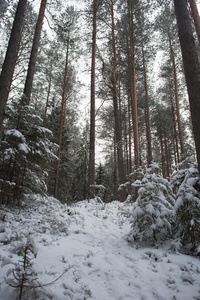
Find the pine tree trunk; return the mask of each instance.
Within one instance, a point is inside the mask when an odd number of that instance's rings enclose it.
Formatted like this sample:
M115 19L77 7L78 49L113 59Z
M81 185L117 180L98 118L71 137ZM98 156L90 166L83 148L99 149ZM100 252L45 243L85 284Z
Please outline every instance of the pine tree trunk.
M174 0L176 16L177 17L178 31L181 47L186 81L189 97L190 106L194 137L197 157L198 168L200 174L200 139L199 135L200 131L200 74L200 66L195 45L191 23L188 12L187 7L187 2L182 0Z
M49 101L50 94L52 81L52 59L51 61L50 70L49 83L48 87L47 96L45 108L45 112L44 116L46 119L47 113L47 112Z
M119 185L124 184L125 180L124 164L123 153L123 145L121 128L120 123L119 109L118 107L117 90L116 75L117 57L115 43L115 31L114 33L115 28L114 17L113 0L111 0L111 9L112 29L112 37L113 57L112 80L112 87L113 101L114 111L115 127L115 131L117 150L117 157L118 173ZM125 202L125 193L122 189L119 192L119 201L123 202L124 200Z
M166 175L169 179L170 173L170 167L169 158L169 154L167 140L166 134L166 130L164 127L164 142L165 150L166 166Z
M96 0L93 0L93 26L92 47L92 53L91 74L91 99L90 106L91 104L90 119L90 138L89 159L89 163L88 194L89 198L92 198L94 194L94 187L92 187L95 183L95 72L96 52L96 21L97 5Z
M4 62L2 68L0 79L0 128L2 128L4 109L7 101L11 83L12 81L13 71L17 57L19 44L21 36L21 34L23 23L27 0L19 0L12 29L8 46Z
M23 103L24 105L28 105L30 102L31 93L33 84L33 81L35 70L39 45L44 16L47 0L41 0L40 10L39 13L35 31L33 42L30 59L29 62L28 71L27 73L23 95Z
M128 126L129 130L129 175L132 171L132 141L131 134L132 132L131 127L132 129L131 124L131 113L130 102L130 98L128 101L128 119L129 125L128 123L129 127Z
M193 18L196 31L199 43L200 45L200 18L199 14L195 0L188 0L190 4L192 15Z
M159 136L160 141L161 157L162 167L162 171L163 177L166 177L166 173L165 160L164 152L163 139L163 132L161 120L160 121Z
M65 67L63 83L62 100L61 106L60 123L59 132L58 145L57 158L55 176L55 182L54 197L56 198L58 197L58 193L59 175L60 167L61 155L62 137L63 126L64 118L64 108L66 101L65 103L66 89L67 80L68 66L69 48L69 43L67 43L66 59L65 63ZM69 41L69 36L68 39Z
M148 88L147 81L147 77L146 66L144 49L143 42L142 45L142 52L143 70L144 83L145 95L145 110L146 128L147 146L147 161L148 167L152 162L153 159L152 152L151 133L150 128L150 120L149 105Z
M131 69L131 84L130 88L131 92L131 100L132 118L134 137L134 146L135 164L136 168L139 168L140 164L139 142L138 125L137 103L136 86L136 80L135 63L135 59L134 40L133 19L133 12L132 1L128 0L129 18L129 23L130 39Z
M173 67L174 81L174 87L175 97L176 109L176 113L178 125L178 130L180 143L181 155L184 160L185 153L185 150L183 140L183 135L181 123L180 112L179 104L178 93L177 76L175 60L174 55L174 51L173 51L171 38L169 32L168 34L169 42L171 57Z
M129 40L127 35L126 42L127 51L128 65L128 115L129 133L129 175L132 171L132 132L131 115L131 95L130 91L131 81L131 70L130 57Z
M180 161L179 153L178 140L176 125L175 115L175 111L173 103L172 94L172 88L170 84L169 89L169 93L171 105L172 116L173 122L174 133L175 145L175 164L179 163ZM177 160L176 158L177 156Z

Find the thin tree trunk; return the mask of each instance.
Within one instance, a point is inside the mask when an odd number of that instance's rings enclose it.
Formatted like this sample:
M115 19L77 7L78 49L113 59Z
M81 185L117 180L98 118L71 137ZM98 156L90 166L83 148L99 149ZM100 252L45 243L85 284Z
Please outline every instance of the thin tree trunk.
M117 189L118 185L117 180L117 154L116 139L116 135L114 133L114 159L113 164L114 162L113 171L113 194L115 199L117 199L117 194L118 196Z
M0 79L0 128L2 129L3 116L5 107L9 92L11 83L12 81L13 71L17 57L19 44L20 40L24 17L27 1L28 0L19 0L12 29L8 46L4 62L2 68Z
M47 115L47 111L49 102L50 93L51 89L52 77L52 62L51 60L50 71L50 75L48 88L47 95L46 103L45 108L45 115L44 113L45 119Z
M135 59L134 40L133 19L133 12L132 1L128 0L129 18L129 22L130 40L130 44L131 64L131 84L130 88L131 92L131 99L132 119L133 124L134 140L134 144L135 164L136 168L139 168L140 164L139 142L138 125L137 103L136 86L136 80L135 63Z
M150 121L149 104L148 88L147 81L147 77L146 66L144 49L143 42L142 45L142 52L143 70L144 81L145 97L145 105L146 103L145 111L146 127L147 145L147 161L148 167L152 162L153 159L152 152L151 133L150 128Z
M91 74L91 99L90 106L91 104L90 119L90 141L89 156L89 160L88 189L88 194L89 198L93 197L94 193L94 187L92 187L95 183L95 72L96 52L96 23L97 5L96 0L93 0L93 26L92 47L92 53Z
M33 84L33 81L35 70L39 45L44 16L47 0L41 0L40 10L39 13L35 31L31 53L30 59L29 62L28 71L27 73L23 95L23 103L24 105L28 105L30 102L31 93Z
M199 136L200 130L200 73L200 66L195 45L191 23L188 12L187 7L187 2L182 0L174 0L176 16L177 20L178 27L178 31L181 47L186 81L189 97L190 106L194 137L197 157L198 168L200 174L200 140Z
M131 127L132 129L131 124L131 113L130 102L130 98L128 101L128 114L129 130L129 175L132 171L132 144L131 131L132 133Z
M129 165L129 153L128 148L129 150L128 145L128 133L127 126L126 117L125 115L124 129L125 145L125 149L126 165L126 173L127 175L130 174Z
M126 43L127 48L128 66L128 112L129 130L129 175L132 171L132 132L131 115L131 95L130 91L131 81L131 68L130 59L129 42L128 38L127 36Z
M184 158L185 154L185 150L183 140L183 135L181 123L180 112L179 104L178 93L177 76L175 60L174 55L174 51L173 51L171 38L169 32L168 34L169 42L171 57L173 67L174 81L174 89L175 95L176 111L178 126L178 130L180 143L181 153L182 158Z
M190 4L192 15L193 18L196 31L199 43L200 45L200 18L199 14L195 0L188 0Z
M58 196L58 191L59 175L60 167L61 153L62 139L62 135L64 116L64 108L66 101L65 103L66 89L67 80L68 66L69 47L69 43L67 43L67 47L66 58L64 75L63 84L62 99L61 110L60 121L59 134L58 145L57 158L55 176L55 182L54 197L57 198Z
M117 94L116 72L117 60L116 48L115 43L115 31L114 33L115 28L114 17L113 0L111 0L111 9L112 29L112 37L113 57L112 80L112 86L113 102L114 110L115 128L115 132L117 148L117 155L118 173L119 185L124 184L125 180L124 164L123 153L123 147L122 134L121 130L119 112ZM123 190L119 190L119 201L123 202L124 200L125 202L125 193Z
M177 157L177 161L179 164L180 160L179 154L178 141L177 133L176 124L175 115L175 111L172 98L172 94L171 85L169 87L169 93L171 105L172 114L173 124L174 131L175 147L175 164L176 162L176 155Z
M169 159L169 154L167 140L166 134L166 130L164 127L164 142L165 150L166 166L166 176L169 177L170 175L170 169L169 164L170 166Z
M163 177L166 177L166 173L165 162L164 150L163 141L163 134L161 122L160 123L160 130L159 135L160 141L161 155L162 167L162 171Z

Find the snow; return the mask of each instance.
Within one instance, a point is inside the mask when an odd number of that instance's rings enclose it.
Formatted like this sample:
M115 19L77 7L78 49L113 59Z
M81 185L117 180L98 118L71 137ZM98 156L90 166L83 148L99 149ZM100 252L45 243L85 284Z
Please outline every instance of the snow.
M38 288L39 292L38 296L23 298L30 299L78 300L90 299L99 300L152 300L156 299L163 300L185 300L200 299L200 262L198 258L172 251L170 241L158 248L147 247L134 243L128 243L125 237L130 231L130 221L126 213L132 209L131 205L115 202L103 205L93 199L89 204L86 200L70 206L62 205L55 199L38 196L34 199L28 199L25 208L18 212L1 208L0 213L0 294L1 300L16 299L17 290L6 284L4 278L9 279L13 273L8 271L18 264L22 257L16 254L28 242L34 246L34 251L38 255L32 259L33 268L41 285L52 284Z
M7 130L4 132L6 133L4 134L9 136L10 135L16 137L20 139L24 139L24 137L21 132L15 129L9 129L11 130Z

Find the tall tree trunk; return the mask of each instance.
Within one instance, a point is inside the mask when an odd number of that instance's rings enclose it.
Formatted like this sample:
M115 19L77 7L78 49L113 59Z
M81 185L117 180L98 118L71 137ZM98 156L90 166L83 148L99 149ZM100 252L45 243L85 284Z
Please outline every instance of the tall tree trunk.
M61 108L60 121L59 134L58 145L57 158L55 176L55 182L54 197L57 198L58 196L58 191L59 177L60 165L61 155L62 137L63 126L64 118L64 108L66 101L65 103L66 89L67 80L68 66L69 48L69 41L67 44L67 48L65 66L64 77L63 82L62 101Z
M160 143L161 155L162 167L162 171L163 177L166 177L166 169L165 164L166 166L165 161L164 150L163 139L163 135L162 124L160 120L160 126L159 133Z
M131 131L132 133L131 127L132 129L131 124L131 114L130 101L130 97L128 100L128 123L129 127L128 125L129 131L129 175L132 171L132 144Z
M91 74L91 99L90 106L91 104L90 117L90 137L89 158L89 164L88 185L88 195L90 199L94 194L94 187L91 186L95 184L95 72L96 52L96 20L97 8L97 4L96 0L93 0L93 26L92 47L92 53Z
M133 129L131 122L131 114L132 116L131 107L131 94L130 90L131 82L131 69L130 56L130 52L129 39L127 35L126 40L127 53L128 63L128 80L127 84L128 94L128 114L129 132L129 175L132 171L132 127Z
M188 0L190 4L192 15L193 18L196 31L199 43L200 45L200 18L199 14L195 0Z
M150 128L150 121L149 104L148 88L147 81L147 75L145 58L144 47L143 42L142 45L142 53L143 71L144 82L145 96L145 105L146 103L145 111L146 127L147 145L147 161L148 167L152 162L153 159L152 152L151 133Z
M50 68L49 83L48 87L47 96L45 108L45 112L44 116L46 119L47 113L47 112L49 101L50 94L52 81L52 65L53 63L51 59Z
M24 105L28 105L30 102L31 93L33 84L33 81L35 70L39 45L44 16L47 0L41 0L40 10L39 13L35 31L33 42L30 59L29 62L28 71L27 73L23 95L23 103Z
M23 23L27 0L19 0L12 29L8 46L4 62L2 68L0 79L0 128L2 128L2 126L4 110L8 96L12 79L13 74L13 70L15 66L15 63L17 58L19 42L20 42L21 34Z
M171 85L169 85L169 94L171 105L172 116L173 122L174 133L175 145L175 164L180 162L179 151L178 142L177 131L176 126L175 111L173 102L172 91ZM176 158L177 156L177 160Z
M128 131L126 119L127 119L125 114L124 130L124 134L125 146L125 152L126 168L126 173L127 175L130 174L129 163L129 155L128 140Z
M113 101L114 111L115 127L115 131L117 150L117 157L118 173L119 185L124 184L125 180L124 162L123 155L123 147L122 134L121 130L119 112L117 94L117 87L116 74L117 58L115 40L115 28L114 15L113 0L111 0L111 9L112 29L112 38L113 58L112 79L112 87ZM119 190L119 201L123 202L124 200L125 202L125 193L123 190Z
M169 157L169 153L167 141L166 130L166 128L164 128L164 142L165 150L166 166L166 176L169 177L170 175L170 169L169 164L170 166Z
M181 47L186 81L189 97L190 106L194 137L196 149L197 158L198 166L199 174L200 172L200 139L199 135L200 131L200 74L200 66L195 46L195 43L193 35L191 23L188 12L187 7L187 1L179 0L174 0L175 9L178 27L178 31Z
M174 87L175 97L176 109L176 113L178 125L178 130L180 143L181 155L183 159L185 155L185 150L183 140L183 135L181 123L180 112L179 104L178 93L177 75L176 68L174 53L173 49L172 44L171 38L169 32L168 34L169 42L171 58L173 67L174 81Z
M128 0L129 18L129 23L130 41L131 71L131 84L130 88L131 92L131 99L132 119L133 124L134 140L134 144L135 164L136 168L139 168L140 164L139 142L138 127L138 123L137 104L136 85L136 80L135 63L135 59L134 40L133 17L133 12L132 1Z

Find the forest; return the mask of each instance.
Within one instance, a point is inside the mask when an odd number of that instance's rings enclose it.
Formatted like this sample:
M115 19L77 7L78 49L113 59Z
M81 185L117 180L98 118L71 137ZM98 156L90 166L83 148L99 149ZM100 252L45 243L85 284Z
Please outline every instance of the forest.
M0 0L0 234L0 292L3 300L18 299L84 300L90 298L98 300L155 300L177 300L200 299L199 283L200 265L200 113L200 2L196 0L33 0Z
M32 207L33 203L37 197L58 200L61 205L73 206L84 200L96 201L105 207L111 203L128 204L129 210L126 214L131 226L127 239L131 243L135 241L146 242L152 245L171 239L184 254L200 255L200 113L200 18L199 14L200 2L193 0L84 0L70 1L54 0L50 1L0 0L0 73L0 218L3 225L9 209L16 212Z

